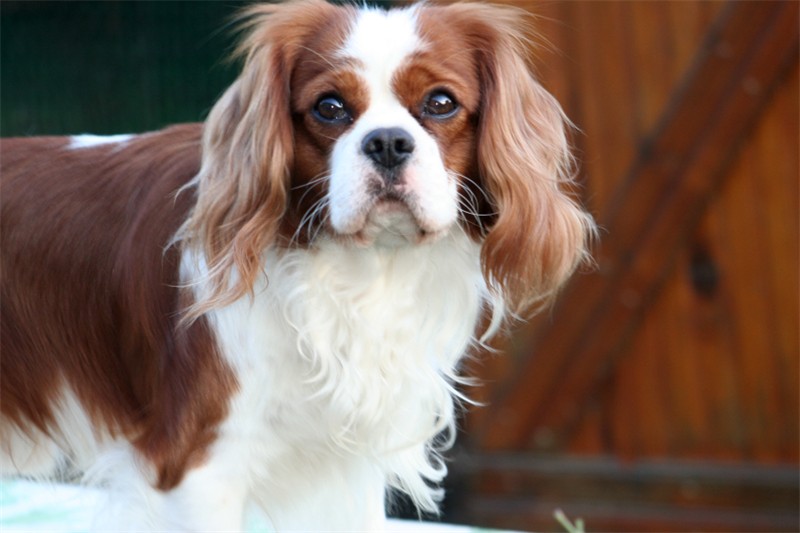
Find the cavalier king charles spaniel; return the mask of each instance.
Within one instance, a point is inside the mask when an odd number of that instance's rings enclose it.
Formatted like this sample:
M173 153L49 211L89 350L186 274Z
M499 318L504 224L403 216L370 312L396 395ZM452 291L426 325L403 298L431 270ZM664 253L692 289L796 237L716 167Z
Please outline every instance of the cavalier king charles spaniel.
M0 456L4 475L76 476L103 486L109 498L96 520L98 529L205 531L240 529L249 506L259 508L276 530L378 530L385 526L385 494L390 488L406 493L420 510L435 513L446 469L441 454L453 441L463 355L499 330L504 323L546 303L586 256L594 222L570 195L572 161L562 109L530 73L521 10L468 3L441 6L422 4L391 10L306 1L249 7L243 14L242 73L211 110L206 121L137 135L13 138L2 140L2 326Z

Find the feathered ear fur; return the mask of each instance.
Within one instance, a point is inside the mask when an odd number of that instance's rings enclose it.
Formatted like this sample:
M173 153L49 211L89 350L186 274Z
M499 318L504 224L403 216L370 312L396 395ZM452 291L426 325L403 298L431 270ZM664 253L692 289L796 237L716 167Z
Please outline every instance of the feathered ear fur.
M463 4L473 23L472 38L480 40L476 49L480 51L479 65L484 102L480 120L477 145L479 170L482 182L492 201L496 218L484 240L481 253L483 272L492 289L499 291L510 311L520 313L547 302L581 262L588 259L588 243L595 230L594 221L568 193L572 185L573 160L566 135L569 123L557 101L532 77L526 58L528 43L520 23L525 14L516 9Z
M242 74L214 106L205 123L202 145L202 167L193 183L197 188L197 203L178 236L184 245L200 253L208 270L208 278L203 280L206 290L203 297L186 313L189 318L196 317L210 309L230 303L250 291L261 270L265 250L276 241L286 211L294 149L290 101L290 76L303 39L313 32L319 20L332 7L322 1L307 1L293 4L253 6L242 12L242 29L248 33L234 55L244 60Z

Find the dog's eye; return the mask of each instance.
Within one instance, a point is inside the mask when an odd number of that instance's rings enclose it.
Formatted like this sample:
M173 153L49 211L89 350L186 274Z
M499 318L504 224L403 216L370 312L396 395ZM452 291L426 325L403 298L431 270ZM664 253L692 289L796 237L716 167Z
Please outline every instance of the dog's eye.
M454 115L458 111L459 107L455 99L445 92L441 91L436 91L429 95L423 106L423 113L431 117L441 119L448 118Z
M346 123L351 121L351 116L347 109L343 100L335 95L330 95L321 98L316 104L314 108L314 112L318 118L325 122L334 123Z

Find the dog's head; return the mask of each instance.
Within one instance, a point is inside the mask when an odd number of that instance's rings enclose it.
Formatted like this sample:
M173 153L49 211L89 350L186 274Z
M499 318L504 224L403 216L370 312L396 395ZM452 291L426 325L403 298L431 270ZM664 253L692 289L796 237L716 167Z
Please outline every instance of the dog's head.
M259 272L265 250L272 246L308 246L317 238L336 239L346 246L416 246L430 244L450 232L464 230L480 243L482 266L487 282L516 311L551 295L585 256L592 220L567 194L572 164L561 108L531 75L526 60L526 43L519 10L475 4L420 5L392 11L331 5L320 0L304 0L296 3L252 7L244 14L248 33L238 50L244 61L243 72L212 110L206 124L197 205L185 229L203 251L216 283L210 306L232 300L250 289Z

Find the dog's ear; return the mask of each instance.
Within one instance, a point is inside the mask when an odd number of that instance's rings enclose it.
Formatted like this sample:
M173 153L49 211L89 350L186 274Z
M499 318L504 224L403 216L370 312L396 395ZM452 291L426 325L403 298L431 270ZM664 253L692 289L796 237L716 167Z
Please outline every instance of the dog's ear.
M303 41L314 29L319 17L334 7L320 0L283 5L269 4L250 7L241 13L241 26L246 35L235 53L245 62L241 75L212 108L204 127L201 170L195 181L197 188L197 203L180 235L184 243L202 254L208 273L203 281L204 296L188 314L196 316L212 308L227 304L251 291L262 270L264 252L276 241L286 212L294 153L290 95L293 66Z
M527 60L530 43L521 24L526 14L517 9L464 4L460 7L472 26L468 31L475 43L484 100L480 117L477 146L480 179L492 203L494 221L484 239L481 254L483 272L491 288L499 292L509 310L519 313L538 306L547 301L581 262L588 258L588 241L595 229L592 219L571 196L573 161L567 137L569 123L557 101L537 81L531 73Z

